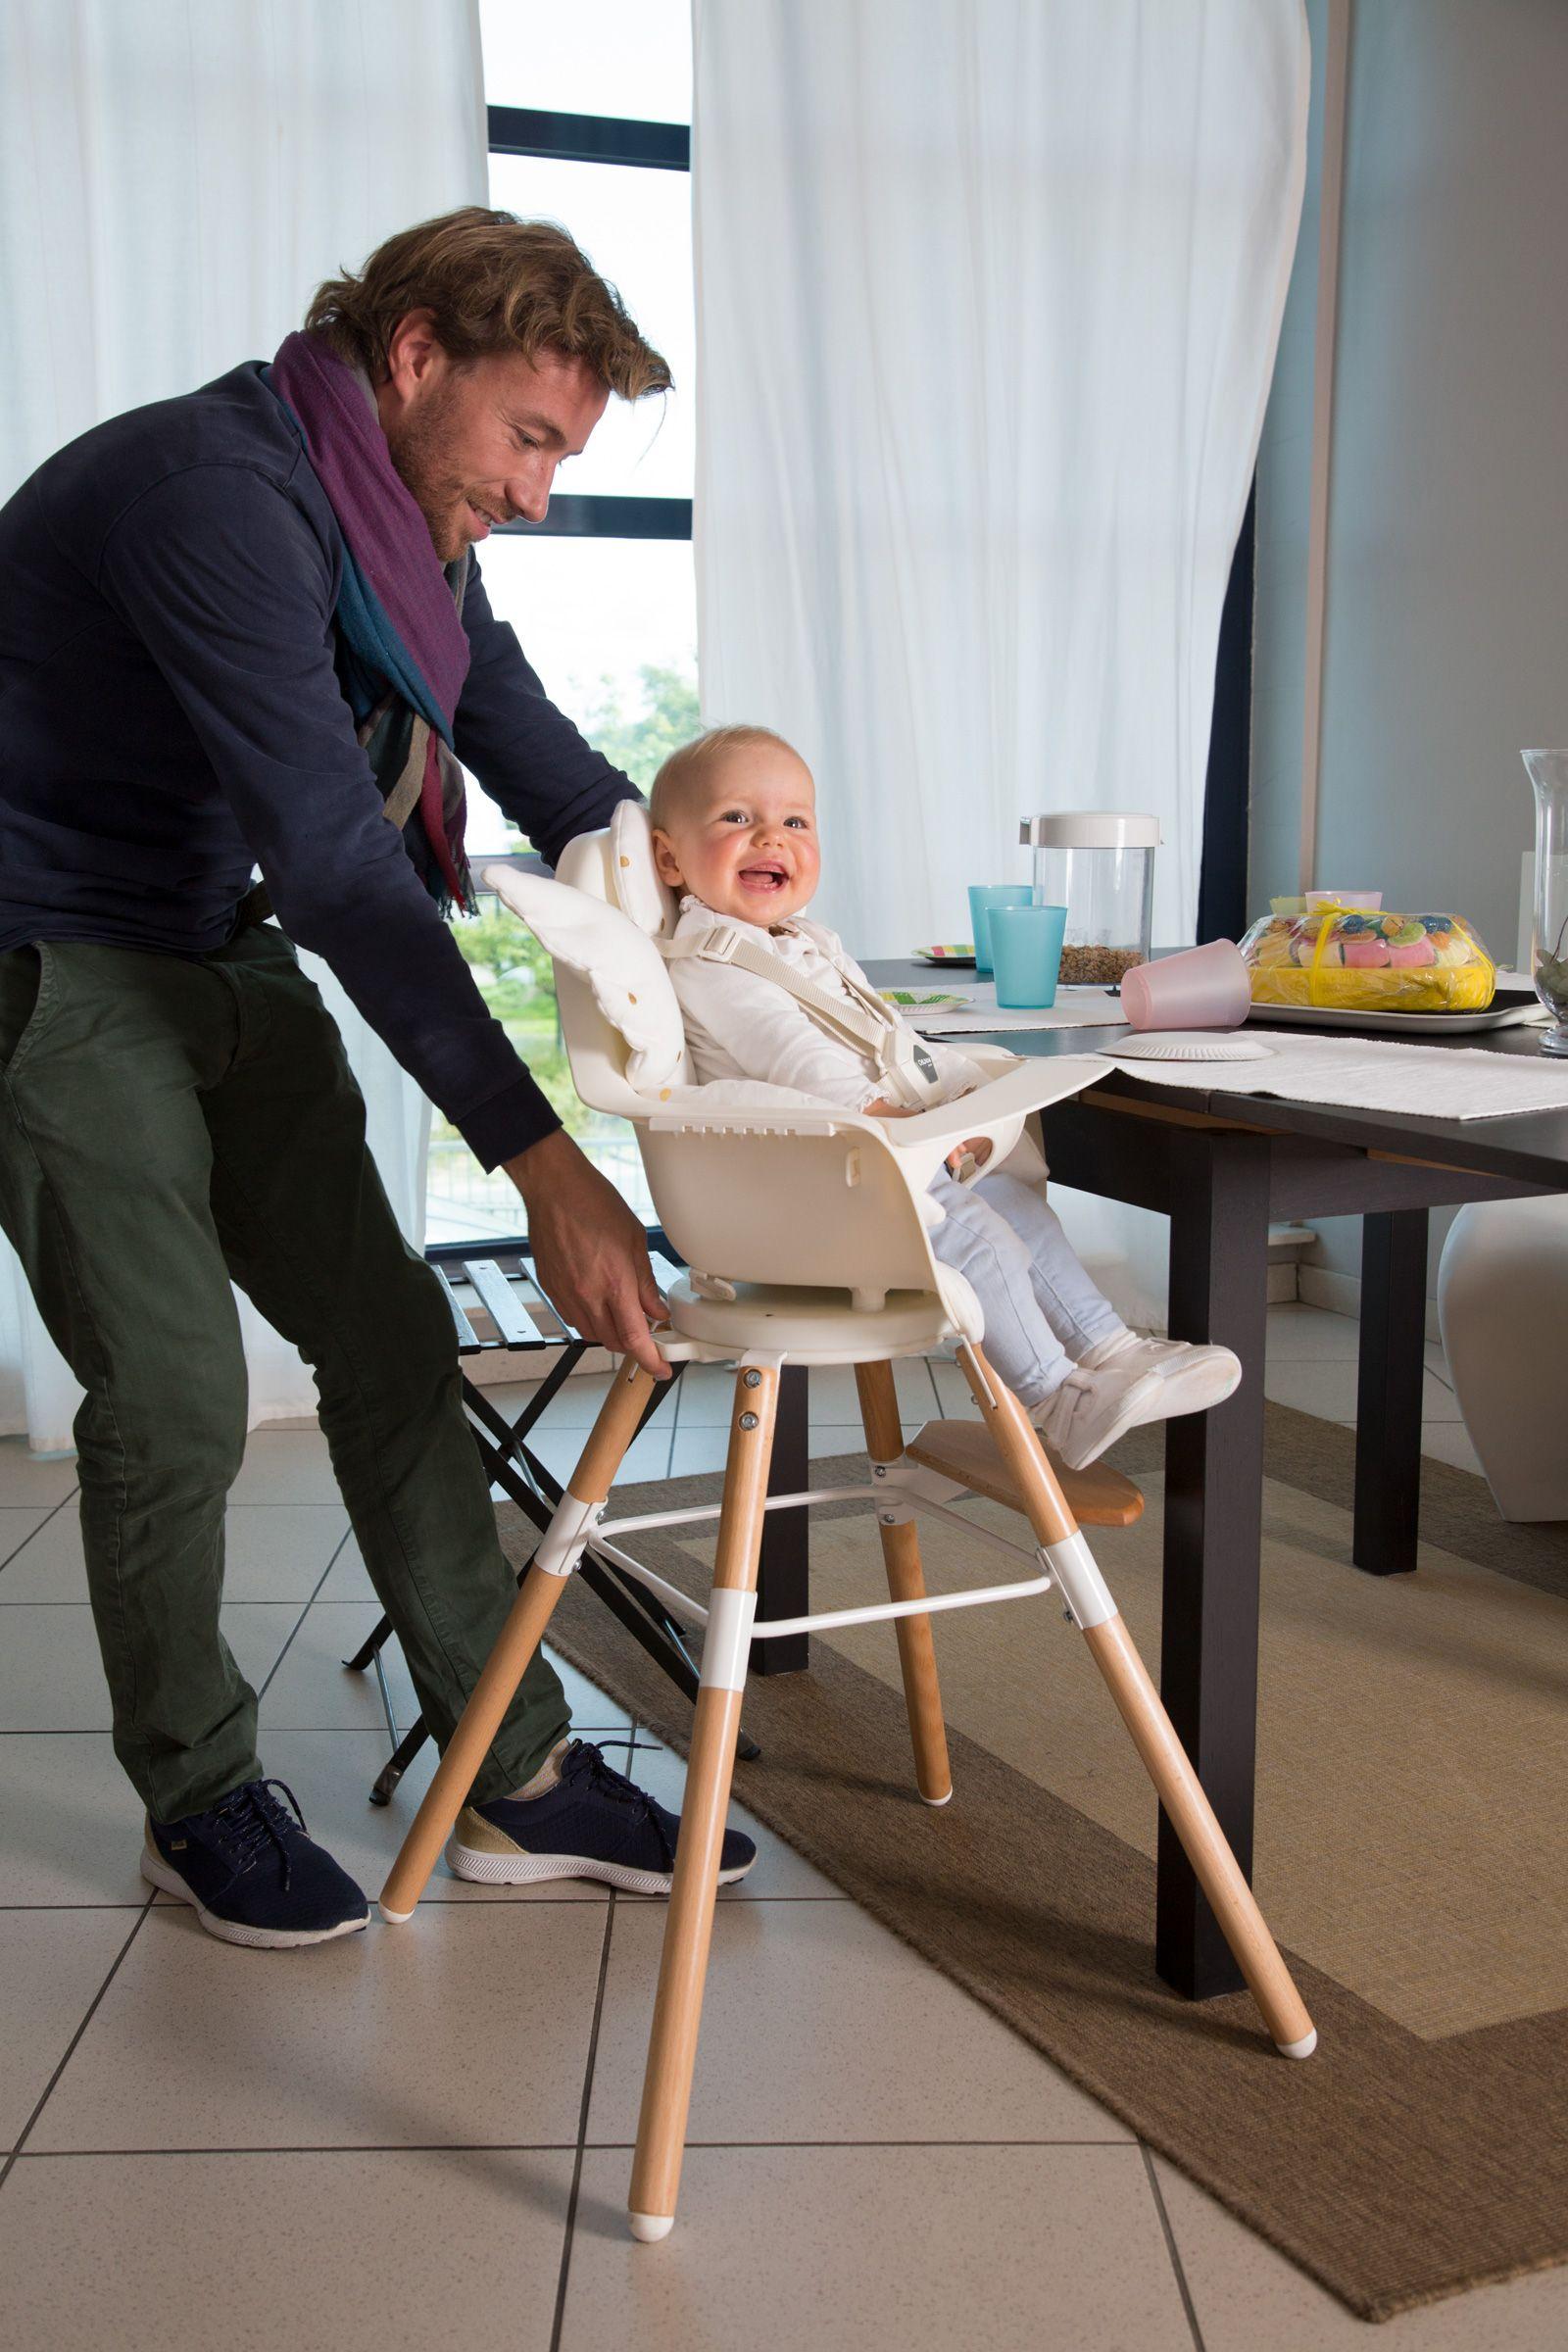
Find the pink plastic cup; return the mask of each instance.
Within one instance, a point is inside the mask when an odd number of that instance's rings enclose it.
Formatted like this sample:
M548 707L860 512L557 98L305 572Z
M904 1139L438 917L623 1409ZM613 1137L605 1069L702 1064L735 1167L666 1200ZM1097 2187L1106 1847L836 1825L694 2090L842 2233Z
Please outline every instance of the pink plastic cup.
M1234 942L1218 941L1133 967L1123 974L1120 986L1123 1013L1134 1030L1182 1029L1233 1029L1245 1022L1250 1005L1250 981L1248 967Z

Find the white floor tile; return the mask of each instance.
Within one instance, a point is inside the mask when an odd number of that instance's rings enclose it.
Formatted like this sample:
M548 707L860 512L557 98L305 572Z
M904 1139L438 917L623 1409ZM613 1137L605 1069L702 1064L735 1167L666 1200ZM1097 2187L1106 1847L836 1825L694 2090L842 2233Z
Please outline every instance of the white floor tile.
M143 1807L115 1755L108 1732L0 1734L0 1786L5 1793L0 1850L0 1905L142 1905L149 1891L137 1869L143 1837Z
M77 1467L74 1455L53 1459L41 1459L30 1454L24 1437L0 1438L0 1507L52 1507L76 1492Z
M1299 1301L1276 1303L1268 1308L1266 1350L1270 1362L1355 1362L1359 1346L1359 1323L1355 1318L1333 1313Z
M247 1442L243 1466L229 1496L230 1504L341 1504L341 1495L331 1469L326 1440L319 1430L261 1430L252 1432Z
M729 1902L716 1908L688 2136L694 2141L806 2142L1024 2139L1126 2142L1132 2134L1035 2050L849 1901ZM589 2123L589 2140L624 2142L634 2137L666 1909L661 1904L616 1904Z
M24 1507L0 1505L0 1603L21 1596L16 1590L12 1572L34 1536L55 1514L49 1508L40 1506Z
M937 2146L871 2149L689 2148L673 2234L657 2248L632 2243L625 2219L630 2155L590 2149L583 2163L561 2352L1192 2352L1192 2338L1140 2151L1134 2147L962 2149Z
M13 2148L134 1925L134 1914L122 1910L0 1910L0 2150ZM13 2279L8 2276L6 2301L11 2303Z
M576 2132L606 1919L599 1903L433 1904L401 1929L378 1924L302 1954L252 1954L208 1936L185 1905L153 1907L40 2114L28 2145L42 2152L69 2150L572 2144Z
M7 2280L8 2334L17 2352L169 2352L172 2346L219 2345L267 2352L398 2352L415 2345L547 2352L573 2163L569 2152L418 2150L22 2158L0 2201L0 2269Z

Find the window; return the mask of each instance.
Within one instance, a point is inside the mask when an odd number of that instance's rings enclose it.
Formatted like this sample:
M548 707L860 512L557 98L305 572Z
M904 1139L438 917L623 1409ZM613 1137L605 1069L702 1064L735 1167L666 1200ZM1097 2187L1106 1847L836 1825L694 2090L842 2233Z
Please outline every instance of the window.
M674 391L630 407L613 401L583 456L561 469L547 521L492 533L480 562L495 612L511 623L549 695L607 756L645 787L667 750L697 731L696 624L692 549L694 319L689 192L690 0L582 0L570 10L548 9L534 0L481 0L493 203L522 217L559 220L619 291L642 331L670 362ZM584 1110L570 1085L547 960L525 932L485 896L478 920L455 924L455 935L487 1000L577 1140L646 1219L653 1214L630 1127ZM426 1230L431 1243L515 1233L520 1207L509 1179L482 1171L454 1129L437 1115L431 1135ZM468 843L473 859L526 846L470 778Z

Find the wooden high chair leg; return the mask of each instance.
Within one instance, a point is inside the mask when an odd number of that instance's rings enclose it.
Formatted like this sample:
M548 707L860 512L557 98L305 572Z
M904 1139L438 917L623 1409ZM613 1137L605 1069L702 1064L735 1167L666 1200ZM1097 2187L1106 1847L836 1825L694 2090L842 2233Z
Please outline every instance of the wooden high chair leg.
M967 1345L958 1353L979 1408L1023 1497L1037 1541L1048 1558L1074 1622L1078 1624L1118 1707L1169 1818L1278 2047L1287 2056L1305 2059L1316 2046L1317 2034L1241 1869L1072 1515L1023 1405L994 1374L979 1348Z
M777 1369L744 1366L737 1375L710 1616L704 1643L694 1729L642 2100L630 2195L631 2233L643 2243L662 2239L672 2227L681 2167L733 1762L750 1644L778 1388Z
M608 1495L638 1426L654 1384L652 1375L627 1357L620 1364L579 1459L496 1642L447 1746L378 1899L382 1917L391 1924L406 1923L414 1911L567 1581L581 1557L591 1520Z
M894 1620L920 1797L937 1807L950 1801L953 1788L930 1619L922 1615ZM855 1366L856 1380L868 1452L873 1461L894 1461L905 1451L893 1366L884 1359ZM892 1526L878 1518L889 1593L895 1601L926 1596L916 1528L912 1518Z

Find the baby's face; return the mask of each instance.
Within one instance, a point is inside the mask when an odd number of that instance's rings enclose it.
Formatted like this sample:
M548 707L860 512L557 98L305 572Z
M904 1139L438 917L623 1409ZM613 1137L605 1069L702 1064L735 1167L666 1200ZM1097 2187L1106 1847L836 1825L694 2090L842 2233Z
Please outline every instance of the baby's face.
M815 893L819 871L813 781L803 760L782 746L759 743L732 749L683 801L653 838L659 874L666 884L693 895L716 912L755 924L775 925L804 908Z

